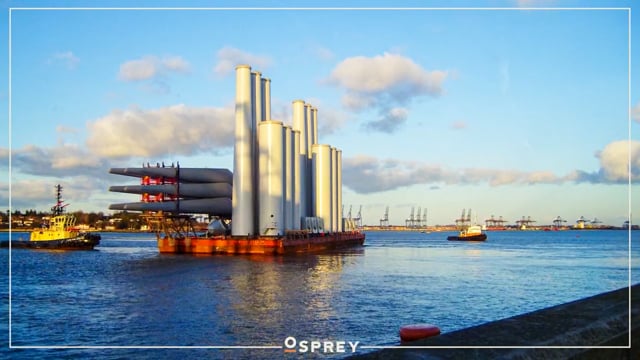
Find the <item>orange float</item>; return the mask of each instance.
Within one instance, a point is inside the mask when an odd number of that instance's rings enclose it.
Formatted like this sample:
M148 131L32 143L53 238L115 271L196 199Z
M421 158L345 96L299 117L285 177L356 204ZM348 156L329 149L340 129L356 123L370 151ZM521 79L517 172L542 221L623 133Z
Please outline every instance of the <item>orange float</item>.
M412 324L410 325L406 325L401 327L399 332L401 341L405 342L418 340L439 335L441 331L437 326L430 324Z

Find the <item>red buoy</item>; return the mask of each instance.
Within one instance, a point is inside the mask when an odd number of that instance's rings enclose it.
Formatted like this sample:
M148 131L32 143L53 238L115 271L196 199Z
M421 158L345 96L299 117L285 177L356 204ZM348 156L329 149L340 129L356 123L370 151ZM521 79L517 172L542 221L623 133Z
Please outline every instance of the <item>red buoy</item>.
M440 334L440 330L437 326L430 324L413 324L407 325L401 327L399 332L401 341L413 341L430 337L436 336Z

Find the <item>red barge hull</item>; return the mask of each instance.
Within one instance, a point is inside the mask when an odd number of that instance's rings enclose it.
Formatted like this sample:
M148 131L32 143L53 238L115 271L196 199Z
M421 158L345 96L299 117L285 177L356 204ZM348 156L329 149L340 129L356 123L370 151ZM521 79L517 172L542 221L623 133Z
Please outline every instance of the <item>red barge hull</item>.
M230 255L253 254L278 255L308 253L360 246L364 245L365 235L360 232L341 232L343 233L319 234L307 234L294 236L262 237L253 238L228 236L198 237L192 236L180 238L165 237L157 239L159 253L192 254L223 254Z

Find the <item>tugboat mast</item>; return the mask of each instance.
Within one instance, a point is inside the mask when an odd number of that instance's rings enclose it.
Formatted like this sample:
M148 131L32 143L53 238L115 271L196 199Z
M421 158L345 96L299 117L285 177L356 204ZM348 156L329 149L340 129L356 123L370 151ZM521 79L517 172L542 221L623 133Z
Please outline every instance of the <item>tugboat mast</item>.
M62 187L59 183L55 186L56 190L56 205L54 205L51 209L52 212L55 217L64 213L64 208L67 204L63 204L63 200L61 198Z

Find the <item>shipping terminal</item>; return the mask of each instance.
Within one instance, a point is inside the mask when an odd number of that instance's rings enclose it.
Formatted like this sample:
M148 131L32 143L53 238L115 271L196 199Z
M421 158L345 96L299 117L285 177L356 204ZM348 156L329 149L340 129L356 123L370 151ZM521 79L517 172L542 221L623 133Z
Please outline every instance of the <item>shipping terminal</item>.
M255 254L278 255L313 252L364 245L365 237L353 220L342 218L342 151L327 144L318 144L318 109L302 100L293 100L293 127L271 119L270 80L247 65L238 65L236 69L234 172L221 168L182 168L178 165L148 165L138 168L110 168L109 173L139 178L139 185L111 186L108 191L136 194L142 197L138 202L111 204L108 209L144 212L148 225L156 233L158 248L161 253L216 254ZM206 214L212 219L205 234L199 235L193 225L193 214Z

